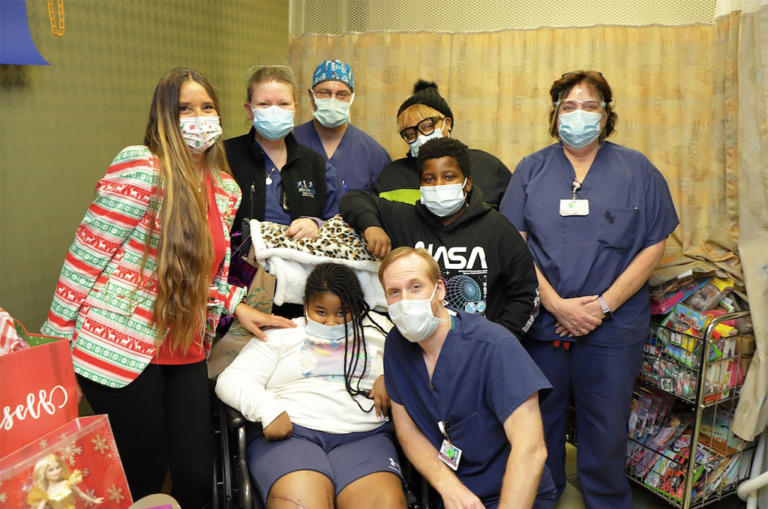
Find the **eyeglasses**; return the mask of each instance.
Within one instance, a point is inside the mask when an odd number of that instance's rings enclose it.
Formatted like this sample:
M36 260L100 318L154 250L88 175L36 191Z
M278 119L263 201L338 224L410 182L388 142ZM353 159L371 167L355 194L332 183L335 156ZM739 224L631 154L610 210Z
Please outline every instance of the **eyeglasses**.
M338 100L345 102L349 101L353 94L347 91L343 90L335 92L325 89L321 89L316 92L313 89L312 93L316 99L329 99L334 97Z
M267 71L266 75L269 76L274 75L280 73L286 73L291 81L295 84L297 83L294 72L289 66L277 65L254 65L249 68L246 76L248 81L255 72L261 69L274 70L271 72Z
M567 72L562 74L561 78L565 78L567 76L575 74L585 74L585 71L570 71L572 72ZM590 72L596 72L600 77L604 77L602 73L598 71L587 71Z
M413 126L408 127L400 131L400 135L407 143L411 143L417 139L419 133L423 135L430 135L435 131L436 123L441 120L445 120L445 117L435 116L424 119Z
M555 107L558 109L558 113L567 113L575 111L579 109L589 112L600 113L605 107L607 103L595 100L580 100L570 99L572 100L567 100L555 102Z

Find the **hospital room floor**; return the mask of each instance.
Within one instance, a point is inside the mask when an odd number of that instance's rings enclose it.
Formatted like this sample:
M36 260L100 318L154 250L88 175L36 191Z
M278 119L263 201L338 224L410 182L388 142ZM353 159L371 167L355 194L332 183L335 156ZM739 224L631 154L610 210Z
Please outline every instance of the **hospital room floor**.
M566 473L568 482L564 493L555 509L584 509L585 506L580 492L576 469L576 449L572 444L567 444L566 463ZM634 509L664 509L673 507L664 500L639 486L631 482L633 493L633 503ZM747 505L734 494L710 505L704 506L708 509L743 509Z

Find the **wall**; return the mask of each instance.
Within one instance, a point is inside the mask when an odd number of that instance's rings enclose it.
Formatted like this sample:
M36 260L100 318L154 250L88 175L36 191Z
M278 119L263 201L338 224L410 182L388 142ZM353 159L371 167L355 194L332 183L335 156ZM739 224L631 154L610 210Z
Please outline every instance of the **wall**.
M411 32L488 32L513 29L564 28L596 26L643 26L652 25L675 26L714 22L717 0L461 0L431 0L427 2L416 2L409 0L292 0L291 31L294 37L309 34L337 35L352 32L402 31Z
M26 0L30 27L37 48L51 66L0 66L0 305L32 330L41 327L51 301L57 277L76 228L94 194L95 185L117 153L126 145L141 144L154 86L165 71L176 66L190 66L202 70L218 90L225 137L243 134L248 128L243 105L247 68L257 63L288 62L288 0L228 0L222 1L180 0L69 0L65 1L66 30L63 37L52 37L46 2L39 0Z

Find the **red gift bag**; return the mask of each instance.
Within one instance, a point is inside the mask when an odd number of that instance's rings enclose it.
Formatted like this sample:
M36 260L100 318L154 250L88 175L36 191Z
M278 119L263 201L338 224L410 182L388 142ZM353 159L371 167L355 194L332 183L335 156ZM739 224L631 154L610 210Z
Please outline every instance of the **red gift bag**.
M0 356L0 409L2 409L2 420L0 426L0 458L8 455L49 432L75 419L78 415L78 407L76 383L69 342L63 339L27 333L17 321L16 328L22 337L34 347L16 351Z
M71 507L96 507L100 509L127 508L133 503L113 435L106 414L79 418L37 439L25 447L0 459L0 499L2 507L25 508L46 499L47 491L56 483L64 483L71 492L67 496L71 498ZM61 470L55 480L46 479L45 470L52 465ZM102 499L101 504L93 505L90 501Z

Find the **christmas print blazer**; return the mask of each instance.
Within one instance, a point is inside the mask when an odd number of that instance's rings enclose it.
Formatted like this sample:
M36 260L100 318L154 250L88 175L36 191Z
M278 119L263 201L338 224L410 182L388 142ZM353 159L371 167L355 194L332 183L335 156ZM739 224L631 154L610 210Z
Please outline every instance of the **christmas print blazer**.
M157 268L156 237L148 252L144 273L152 275L141 280L140 269L153 221L149 214L152 195L160 174L160 163L145 146L130 146L119 153L97 187L97 196L77 229L75 239L66 256L48 317L42 328L44 334L66 338L71 341L75 372L91 380L113 388L123 387L138 377L154 357L158 332L152 323L154 305L157 294ZM223 312L233 313L245 293L245 289L227 284L231 250L227 248L225 258L214 279L210 292L205 331L206 351L210 347L219 318ZM222 229L228 242L230 229L241 199L240 189L231 177L223 173L214 180L216 201L222 220Z

